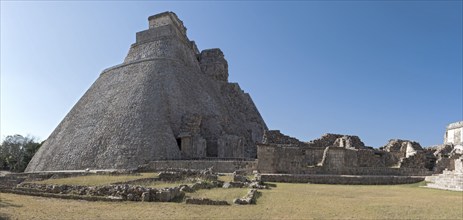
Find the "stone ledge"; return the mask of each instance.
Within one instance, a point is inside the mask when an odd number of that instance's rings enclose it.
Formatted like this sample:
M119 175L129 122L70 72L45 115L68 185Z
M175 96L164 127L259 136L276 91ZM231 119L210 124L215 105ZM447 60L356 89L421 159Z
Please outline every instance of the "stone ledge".
M335 184L358 185L382 185L405 184L409 184L424 181L425 178L420 176L388 176L366 175L315 175L293 174L261 174L261 181L266 182L277 182L300 183L329 184Z
M180 64L184 64L181 60L177 59L162 57L157 57L153 58L141 59L139 60L133 61L126 63L119 64L105 69L99 74L102 75L112 70L113 70L127 66L136 64L144 62L153 61L163 60L167 60L176 62Z

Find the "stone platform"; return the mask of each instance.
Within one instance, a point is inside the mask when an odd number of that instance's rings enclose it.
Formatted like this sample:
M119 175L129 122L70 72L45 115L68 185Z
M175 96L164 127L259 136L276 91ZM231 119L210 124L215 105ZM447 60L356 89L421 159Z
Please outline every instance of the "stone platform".
M459 173L452 171L445 170L442 174L438 174L426 177L426 181L428 182L426 187L433 188L448 190L459 191L463 191L463 173Z
M327 184L334 184L357 185L382 185L405 184L409 184L424 181L425 177L419 176L391 176L369 175L331 175L309 174L261 174L261 180L264 182L277 182L300 183Z
M463 191L463 155L458 159L454 160L454 167L455 169L451 171L449 170L444 170L442 174L437 174L430 176L426 177L426 181L428 182L426 187L441 189L447 190L462 191Z

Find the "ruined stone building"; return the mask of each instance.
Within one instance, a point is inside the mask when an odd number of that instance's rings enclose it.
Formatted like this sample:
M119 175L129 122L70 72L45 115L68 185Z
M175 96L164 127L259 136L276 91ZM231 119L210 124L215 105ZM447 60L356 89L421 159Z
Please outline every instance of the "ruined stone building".
M377 149L371 147L365 146L359 137L355 136L335 134L327 134L318 139L307 142L302 142L296 139L282 134L278 131L271 130L266 132L264 136L263 143L258 144L258 168L261 172L268 173L324 174L380 175L429 175L433 173L439 173L446 169L451 170L455 169L454 160L460 158L463 153L460 149L460 145L448 142L451 135L453 141L459 140L456 134L455 129L461 129L462 122L451 123L447 128L445 144L427 148L423 148L419 143L413 141L396 139L392 139L384 146ZM454 132L453 134L449 135L450 132Z
M432 158L432 154L426 153L424 149L416 142L405 140L390 140L388 144L378 149L365 146L359 137L355 136L335 134L327 134L318 139L307 142L302 142L296 139L282 134L278 131L268 131L265 135L263 143L258 145L258 169L263 172L274 173L324 174L344 174L367 175L399 175L407 173L414 173L425 174L432 169Z
M426 177L427 187L450 190L463 191L463 137L462 139L463 131L463 121L448 124L444 138L444 144L435 146L430 149L437 158L434 170L436 174Z
M187 36L187 30L180 19L173 12L166 12L149 17L149 29L136 33L136 41L131 47L123 63L104 70L99 77L66 116L46 141L28 165L26 172L54 170L102 169L118 168L129 169L156 160L168 160L210 158L256 158L256 143L261 142L266 125L249 95L241 90L239 84L228 82L228 64L221 49L211 49L199 51L194 41L190 41Z
M183 22L171 11L148 17L149 29L136 33L136 42L132 44L123 63L104 70L99 77L56 128L29 163L26 172L95 169L123 169L154 170L164 168L180 168L201 169L213 167L217 172L232 172L239 169L256 170L265 173L383 175L424 175L452 168L454 159L463 153L462 144L463 122L451 123L447 129L444 144L430 148L422 148L418 142L395 139L378 149L366 146L358 136L334 134L327 134L318 139L306 143L282 134L278 131L269 131L250 96L241 90L238 84L228 82L228 64L220 48L199 51L194 41L189 40Z
M434 170L439 173L446 169L451 170L455 169L454 161L458 158L463 154L463 144L462 140L463 130L463 120L458 122L452 123L447 126L446 131L444 137L444 143L440 145L433 146L428 149L432 151L436 158L436 161Z

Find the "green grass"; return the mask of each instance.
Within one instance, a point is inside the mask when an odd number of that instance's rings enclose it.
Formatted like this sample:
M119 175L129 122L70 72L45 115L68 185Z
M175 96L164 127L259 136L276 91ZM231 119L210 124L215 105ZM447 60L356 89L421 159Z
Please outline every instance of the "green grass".
M208 198L214 200L224 200L232 204L234 199L239 198L240 198L246 195L248 190L247 188L230 188L226 189L222 188L212 188L214 189L209 189L199 190L193 193L187 193L187 196L194 198Z
M218 176L218 180L225 182L232 182L233 180L233 176L231 175L220 175L222 176Z
M73 200L66 200L0 193L0 216L8 216L13 219L210 219L214 218L243 219L462 219L463 213L463 192L456 192L417 187L421 184L376 186L334 185L302 184L276 183L276 187L269 190L259 190L263 193L255 205L208 206L190 205L183 203L154 203L132 202L92 202ZM227 191L216 191L201 190L197 193L211 194L217 196Z
M232 182L233 180L233 175L231 174L227 175L218 176L218 180L226 182ZM254 177L254 175L248 175L245 177L249 180L252 180Z
M44 184L77 185L92 186L107 185L112 183L121 182L145 178L153 178L158 175L155 173L142 173L139 175L95 175L79 176L66 178L50 179L45 180L41 181L33 181L36 183Z

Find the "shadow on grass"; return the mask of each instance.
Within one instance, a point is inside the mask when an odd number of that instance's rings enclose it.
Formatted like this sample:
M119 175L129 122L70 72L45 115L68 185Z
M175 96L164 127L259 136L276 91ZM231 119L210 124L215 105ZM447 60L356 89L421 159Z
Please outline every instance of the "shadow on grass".
M22 205L17 205L0 198L0 208L15 207L22 207ZM7 220L11 219L9 215L0 212L0 220Z
M22 205L17 205L10 202L6 201L5 200L0 198L0 208L13 207L22 207Z
M10 220L11 218L7 215L3 213L0 213L0 220Z

